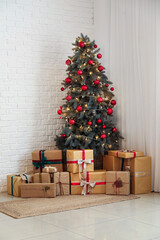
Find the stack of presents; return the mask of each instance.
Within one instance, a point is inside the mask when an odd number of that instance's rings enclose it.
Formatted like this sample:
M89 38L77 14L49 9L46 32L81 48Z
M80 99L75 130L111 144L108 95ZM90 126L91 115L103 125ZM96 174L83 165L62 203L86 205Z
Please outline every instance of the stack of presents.
M36 198L45 197L55 197L59 195L70 195L102 194L117 195L142 194L151 192L151 157L147 156L144 156L143 152L122 150L113 150L108 152L108 155L103 156L103 170L94 170L94 161L93 150L89 149L83 150L67 150L66 157L67 171L63 172L64 166L62 159L62 150L37 150L32 153L33 173L29 173L17 175L7 175L7 184L8 194L19 197L38 197Z

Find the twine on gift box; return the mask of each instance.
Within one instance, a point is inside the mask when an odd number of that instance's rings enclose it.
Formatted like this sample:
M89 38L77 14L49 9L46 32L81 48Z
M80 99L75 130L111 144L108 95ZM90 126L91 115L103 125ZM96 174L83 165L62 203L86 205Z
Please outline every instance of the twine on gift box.
M116 188L120 188L123 187L123 183L121 179L119 178L112 184L113 188L115 185Z

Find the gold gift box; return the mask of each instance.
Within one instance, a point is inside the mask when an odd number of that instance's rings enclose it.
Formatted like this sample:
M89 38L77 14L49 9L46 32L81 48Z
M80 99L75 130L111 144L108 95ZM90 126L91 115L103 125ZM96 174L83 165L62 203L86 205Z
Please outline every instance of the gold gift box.
M72 173L78 173L83 171L84 164L86 164L86 171L90 171L88 172L94 171L94 165L93 150L89 149L84 149L86 150L67 150L67 171L71 172ZM83 160L90 162L91 163L82 163ZM80 162L83 164L78 164Z
M87 194L101 194L106 193L106 171L102 170L97 170L93 172L87 172L87 178L89 178L85 180L88 182L95 182L95 187L91 188L91 192L87 192ZM71 173L71 195L80 195L82 193L83 187L84 186L80 186L81 181L78 173L76 174ZM81 172L81 176L83 179L83 175Z
M121 159L117 157L108 155L104 155L103 158L103 169L105 169L107 171L120 171L121 169Z
M106 194L117 195L129 195L130 193L130 172L120 171L107 171L106 174Z
M24 198L52 198L56 197L56 187L55 183L31 183L29 184L22 184L21 187L21 197Z
M50 174L48 173L35 173L33 176L33 182L36 183L50 183L51 182L50 179Z
M7 190L8 194L18 197L22 196L21 195L21 190L20 188L21 184L25 183L24 179L23 181L21 177L21 176L13 174L9 175L7 175Z
M56 185L56 195L69 195L70 193L70 177L69 172L56 172L58 173L54 173L54 182Z
M127 152L126 150L126 152L122 150L110 150L109 152L108 150L108 155L117 157L122 158L133 158L137 157L144 156L144 153L139 151L129 151Z

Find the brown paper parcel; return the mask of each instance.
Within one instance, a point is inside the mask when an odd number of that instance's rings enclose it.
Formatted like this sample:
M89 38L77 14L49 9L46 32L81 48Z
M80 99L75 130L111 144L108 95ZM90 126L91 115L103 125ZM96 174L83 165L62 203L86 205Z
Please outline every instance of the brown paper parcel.
M117 157L108 155L104 155L103 158L103 169L105 169L107 171L120 171L121 169L121 159Z
M67 171L72 172L70 173L75 173L82 172L86 167L86 171L94 171L94 165L93 150L89 149L84 149L86 150L67 150Z
M56 194L59 195L69 195L70 193L70 179L69 172L56 172L58 173L54 173L54 182L56 185Z
M21 187L21 197L26 198L51 198L56 197L56 187L55 183L32 183L34 184L30 183L32 184L22 184Z
M51 182L50 179L50 174L48 173L36 173L33 175L34 183L50 183Z
M129 172L121 171L107 171L106 174L106 194L120 195L129 195L130 193L130 174Z
M109 152L108 150L108 155L117 157L122 158L133 158L141 156L144 156L144 153L139 151L135 151L134 149L134 151L124 150L110 150Z
M93 172L87 172L87 178L85 179L83 179L83 175L81 172L81 180L78 173L76 174L72 174L71 172L71 195L90 194L101 194L106 193L106 171L102 170L97 170ZM86 194L85 192L86 189Z

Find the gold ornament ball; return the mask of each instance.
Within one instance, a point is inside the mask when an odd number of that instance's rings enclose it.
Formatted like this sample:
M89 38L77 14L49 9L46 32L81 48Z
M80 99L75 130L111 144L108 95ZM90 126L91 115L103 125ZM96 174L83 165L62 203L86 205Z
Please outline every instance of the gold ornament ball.
M100 75L99 77L98 75L97 79L101 79Z
M83 66L86 66L86 63L84 63Z
M108 145L108 148L111 149L112 147L112 145Z
M92 73L94 72L89 72L90 75L94 74Z
M98 140L99 136L97 134L95 138L97 139L95 140Z
M108 133L108 136L110 136L110 133Z
M66 110L69 111L70 109L71 108L67 107Z
M88 104L85 104L86 109L88 106Z

